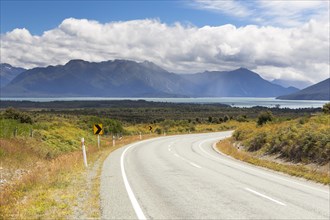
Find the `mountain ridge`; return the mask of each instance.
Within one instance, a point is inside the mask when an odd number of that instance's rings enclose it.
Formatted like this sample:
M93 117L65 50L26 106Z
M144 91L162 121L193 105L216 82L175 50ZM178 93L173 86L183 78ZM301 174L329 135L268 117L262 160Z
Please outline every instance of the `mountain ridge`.
M279 85L286 88L291 87L293 87L301 90L302 89L306 88L312 85L313 85L313 83L309 81L297 80L291 80L279 79L275 79L271 81L271 83Z
M304 89L291 94L280 96L276 98L278 99L291 100L330 100L330 78L329 78L320 82L308 87Z
M168 72L150 61L138 62L127 60L112 60L100 62L90 62L78 59L76 60L71 60L64 65L41 67L34 68L23 72L2 89L2 93L7 97L40 97L85 96L90 97L94 96L107 97L223 97L227 96L242 97L274 97L294 92L298 89L290 88L285 88L281 86L273 84L266 80L256 73L245 68L241 68L231 71L206 71L201 73L191 74L179 74Z
M0 87L4 87L5 86L9 83L17 76L21 73L25 71L26 71L26 69L19 67L15 67L7 63L0 63Z

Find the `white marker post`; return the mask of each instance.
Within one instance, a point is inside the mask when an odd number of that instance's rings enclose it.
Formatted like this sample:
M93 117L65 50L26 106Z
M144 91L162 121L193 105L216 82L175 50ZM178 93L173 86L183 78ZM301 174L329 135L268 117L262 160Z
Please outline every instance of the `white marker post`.
M142 137L141 132L139 133L140 139L141 141Z
M115 145L115 136L113 136L113 148Z
M84 138L81 139L82 144L82 148L83 154L84 164L87 169L88 166L87 161L86 150L84 142Z
M98 134L97 138L98 137L97 141L98 145L98 150L100 147L100 135Z

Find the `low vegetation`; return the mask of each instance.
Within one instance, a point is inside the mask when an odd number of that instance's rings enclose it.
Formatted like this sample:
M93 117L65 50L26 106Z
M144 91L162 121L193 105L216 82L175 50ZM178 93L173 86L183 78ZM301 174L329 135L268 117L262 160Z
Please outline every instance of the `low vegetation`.
M315 115L307 116L289 120L274 117L271 112L261 112L255 122L253 121L242 123L236 128L231 139L218 143L219 150L240 160L256 165L265 167L300 177L326 184L330 184L330 116L328 111L329 103L323 106L323 112Z
M322 165L326 164L330 162L330 128L329 124L330 120L330 115L317 115L319 116L304 117L288 121L275 121L269 122L261 126L252 122L239 126L233 134L234 140L240 142L248 152L259 152L263 154L276 154L281 158L289 161L307 163L314 163Z
M222 152L234 158L257 166L261 166L270 169L284 173L294 176L303 178L325 184L330 184L330 179L329 170L328 168L322 169L318 169L313 166L307 166L302 164L290 163L284 163L278 160L271 160L268 158L264 158L260 156L260 154L248 152L239 148L235 146L235 142L231 139L226 140L222 141L217 144L217 148Z

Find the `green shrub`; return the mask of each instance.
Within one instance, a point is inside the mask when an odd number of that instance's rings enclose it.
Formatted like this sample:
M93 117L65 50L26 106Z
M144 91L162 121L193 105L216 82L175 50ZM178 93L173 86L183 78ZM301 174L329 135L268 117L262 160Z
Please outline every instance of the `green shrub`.
M260 132L262 133L257 134L250 140L248 146L249 144L248 150L251 151L256 151L262 148L266 143L267 134L264 132Z
M325 104L324 103L322 110L324 114L330 114L330 102L329 102Z
M3 117L6 119L12 119L20 121L22 123L27 123L32 124L33 122L32 118L26 113L21 112L13 108L9 108L5 110Z
M258 116L257 124L260 125L262 125L268 122L268 121L272 121L274 117L273 116L272 112L268 111L262 111Z

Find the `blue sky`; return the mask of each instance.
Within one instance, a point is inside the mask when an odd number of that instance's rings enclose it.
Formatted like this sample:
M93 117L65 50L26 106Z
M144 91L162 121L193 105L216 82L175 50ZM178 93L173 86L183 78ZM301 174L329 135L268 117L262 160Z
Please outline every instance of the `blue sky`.
M286 0L252 0L246 1L238 0L144 1L14 1L1 1L1 46L1 62L24 68L63 64L72 59L82 59L95 62L117 59L126 59L138 61L148 60L170 71L180 73L191 73L209 70L230 70L241 67L245 67L254 71L269 80L275 79L302 80L317 82L329 77L330 72L329 37L329 1L299 0L290 1Z
M224 24L231 23L239 26L247 24L246 20L206 10L200 10L193 6L190 1L177 1L173 0L165 1L14 1L16 0L4 1L1 0L1 34L17 28L26 28L33 34L41 34L45 31L56 27L66 18L82 18L94 20L104 23L115 21L124 21L149 18L156 18L168 24L179 22L186 24L192 24L199 27L207 25L216 26Z

